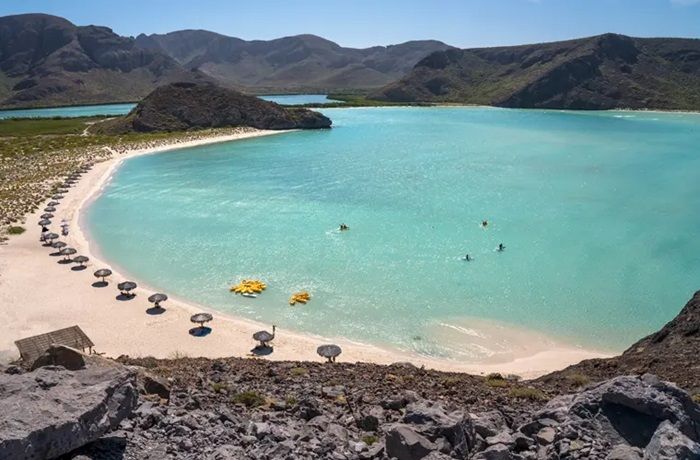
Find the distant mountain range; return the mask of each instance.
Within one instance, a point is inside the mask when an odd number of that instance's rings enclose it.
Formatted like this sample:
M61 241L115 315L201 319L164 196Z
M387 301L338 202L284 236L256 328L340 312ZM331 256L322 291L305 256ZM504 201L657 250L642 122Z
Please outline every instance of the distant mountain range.
M613 34L606 34L601 36L551 43L504 47L468 49L452 49L434 53L421 60L408 75L372 94L375 99L398 102L448 102L529 108L604 109L622 108L700 110L700 40L671 38L635 38Z
M449 45L436 41L415 41L386 47L380 46L364 49L344 48L330 41L311 35L303 35L267 41L247 41L202 30L185 30L162 35L140 35L136 39L119 36L106 27L90 26L77 26L62 18L43 14L25 14L0 18L0 107L44 106L139 100L158 86L177 81L194 82L212 81L247 92L276 91L331 91L341 89L377 89L401 77L421 59L434 51L449 49Z
M452 47L438 41L413 41L391 46L377 46L364 49L346 48L326 39L312 35L301 35L266 41L247 41L203 30L184 30L161 35L138 35L135 44L145 50L161 52L171 57L187 69L196 69L224 84L255 91L278 90L327 92L342 89L369 89L381 87L400 78L413 68L416 63L434 51L442 51Z
M301 35L266 41L248 41L202 30L184 30L161 35L140 35L135 38L119 36L106 27L76 26L63 18L42 14L0 17L0 107L24 107L98 103L139 100L159 86L174 82L213 82L248 93L360 91L379 101L481 104L508 107L588 109L635 108L700 110L700 40L673 38L635 38L612 34L551 43L489 48L457 49L438 41L413 41L391 46L379 46L363 49L345 48L323 38L311 35Z

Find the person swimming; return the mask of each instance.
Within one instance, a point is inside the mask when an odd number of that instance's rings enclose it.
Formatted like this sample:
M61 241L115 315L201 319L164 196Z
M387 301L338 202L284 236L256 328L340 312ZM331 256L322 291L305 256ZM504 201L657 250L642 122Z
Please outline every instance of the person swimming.
M499 252L503 252L505 248L505 245L501 243L500 242L497 250Z
M342 231L349 230L349 228L346 224L342 223L341 223L339 227L339 230Z
M482 227L485 228L488 226L488 222L487 220L483 220L481 224Z

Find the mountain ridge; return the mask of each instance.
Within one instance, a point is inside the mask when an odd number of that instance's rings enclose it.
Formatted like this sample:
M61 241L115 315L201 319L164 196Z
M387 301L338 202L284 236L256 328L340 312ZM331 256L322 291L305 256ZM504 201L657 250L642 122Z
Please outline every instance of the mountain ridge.
M246 40L204 30L187 29L163 34L140 35L136 37L136 44L146 50L158 50L173 58L186 68L199 70L226 85L255 91L270 88L282 88L300 91L331 91L341 89L368 89L380 87L400 77L422 58L433 51L452 48L444 43L434 40L416 40L394 45L359 48L343 47L334 42L312 34L288 36L270 40Z
M548 43L485 48L458 49L435 52L418 62L405 77L371 94L373 99L396 102L454 102L524 108L579 109L612 109L619 108L700 110L700 40L677 38L638 38L609 33L596 36Z

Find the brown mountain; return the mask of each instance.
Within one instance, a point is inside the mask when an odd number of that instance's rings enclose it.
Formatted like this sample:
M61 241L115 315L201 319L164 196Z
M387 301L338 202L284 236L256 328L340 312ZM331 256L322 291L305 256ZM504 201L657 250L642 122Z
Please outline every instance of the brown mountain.
M26 14L0 18L0 105L7 107L20 106L40 106L83 103L95 103L134 100L142 97L159 85L174 81L196 81L209 79L201 73L185 69L169 56L137 47L134 39L119 36L106 27L91 26L79 27L62 18L43 14Z
M468 49L453 49L434 53L421 60L408 75L374 93L372 97L381 100L401 102L454 102L509 107L583 109L644 108L700 110L700 40L671 38L636 38L612 34L606 34L601 36L551 43L504 47Z
M184 30L161 35L141 35L136 38L137 45L146 50L162 52L173 58L186 68L199 70L224 84L255 91L276 90L319 91L378 88L403 76L421 59L434 51L450 49L451 47L439 41L413 41L391 46L377 46L364 49L346 48L326 39L312 35L299 35L267 41L247 41L202 30Z
M330 128L332 121L320 113L304 108L289 108L251 96L245 95L234 90L220 87L210 83L201 83L181 82L159 87L143 99L128 115L101 123L98 128L100 132L117 133L132 131L146 132L165 131L178 131L227 127L251 127L261 129L313 129Z

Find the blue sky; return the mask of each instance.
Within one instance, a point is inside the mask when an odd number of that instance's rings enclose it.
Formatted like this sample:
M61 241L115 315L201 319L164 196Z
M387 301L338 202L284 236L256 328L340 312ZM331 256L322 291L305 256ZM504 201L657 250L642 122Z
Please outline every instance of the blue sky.
M415 39L434 38L462 47L502 45L548 41L613 32L637 36L667 36L700 38L700 0L401 0L138 0L0 0L0 15L34 12L43 12L62 16L79 25L95 24L109 26L118 34L160 33L187 28L206 29L246 39L268 39L303 33L311 33L325 37L345 46L362 47L379 44L385 45Z

